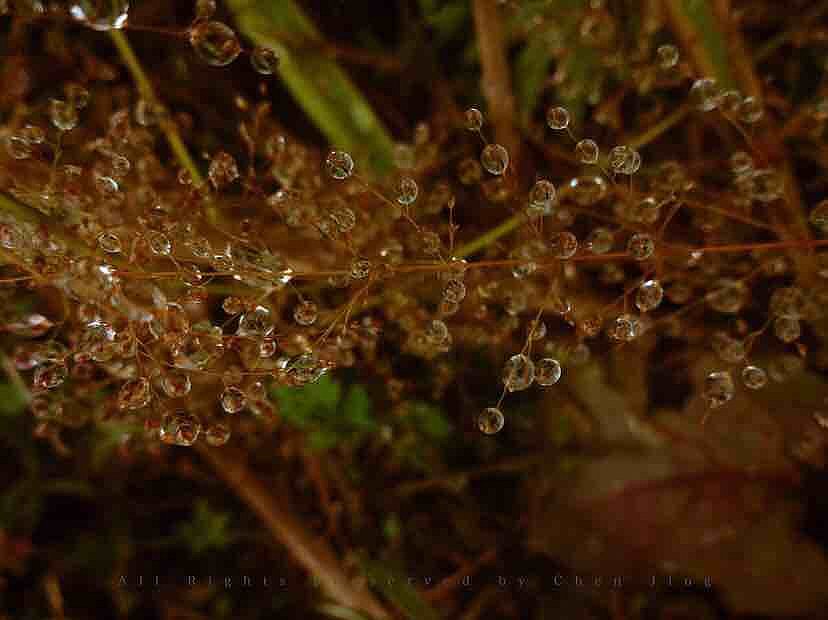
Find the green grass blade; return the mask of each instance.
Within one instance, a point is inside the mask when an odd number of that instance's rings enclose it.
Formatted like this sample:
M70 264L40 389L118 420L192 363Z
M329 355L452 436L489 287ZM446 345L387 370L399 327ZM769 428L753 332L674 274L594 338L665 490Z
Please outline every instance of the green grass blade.
M374 111L362 94L340 67L320 50L324 47L321 35L314 25L292 0L269 2L265 0L228 0L228 5L235 15L239 29L255 43L273 48L280 57L278 74L299 104L334 147L349 150L358 162L365 162L365 170L380 174L387 172L392 164L393 141Z

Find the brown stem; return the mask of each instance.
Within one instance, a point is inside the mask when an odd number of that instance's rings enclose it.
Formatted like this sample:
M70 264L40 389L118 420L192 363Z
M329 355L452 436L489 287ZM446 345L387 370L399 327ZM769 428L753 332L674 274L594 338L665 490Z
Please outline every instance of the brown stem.
M515 125L515 102L511 83L510 68L508 63L502 19L498 12L495 0L474 0L473 5L474 21L482 68L482 90L488 105L497 141L507 148L513 161L519 161L520 140Z
M378 620L387 620L392 616L368 589L355 585L342 568L332 548L323 540L314 537L297 516L290 512L282 498L278 501L271 495L266 487L249 469L240 455L230 454L225 448L215 449L201 445L198 449L201 455L239 496L260 518L277 541L288 549L298 563L317 579L329 596L343 606L361 611Z

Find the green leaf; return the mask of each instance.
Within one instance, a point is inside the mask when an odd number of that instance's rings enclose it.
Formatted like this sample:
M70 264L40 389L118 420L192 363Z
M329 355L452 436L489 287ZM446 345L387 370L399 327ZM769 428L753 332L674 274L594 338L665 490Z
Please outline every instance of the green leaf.
M548 44L543 36L532 37L518 55L515 68L515 86L520 113L524 123L530 118L540 98L549 70L552 59Z
M319 50L324 47L321 34L293 0L279 0L275 2L260 0L228 0L228 6L235 15L240 30L257 44L269 46L276 51L280 59L278 70L279 75L296 100L333 146L350 151L358 161L366 161L366 170L381 174L389 171L393 160L393 141L372 108L344 71L338 65Z
M26 394L17 386L11 383L0 383L0 415L9 416L16 416L20 414L25 410L27 403Z
M205 500L200 500L196 503L192 520L181 525L178 530L178 536L195 555L199 555L208 551L224 549L232 543L234 537L229 528L230 514L222 512L213 511Z
M376 428L376 423L371 414L371 402L367 392L363 386L355 385L349 389L347 396L342 403L342 412L343 416L349 423L355 427L366 430Z
M341 385L326 375L321 378L317 382L301 387L277 387L271 391L279 403L281 415L286 419L301 427L309 424L314 416L323 415L334 411L340 398L341 390Z
M408 416L417 430L435 439L443 439L449 436L452 427L440 409L427 403L421 402L412 402L409 406L409 411Z
M436 37L439 43L445 43L461 34L470 27L471 15L469 4L465 2L439 3L432 0L421 0L420 5L425 21L435 32Z

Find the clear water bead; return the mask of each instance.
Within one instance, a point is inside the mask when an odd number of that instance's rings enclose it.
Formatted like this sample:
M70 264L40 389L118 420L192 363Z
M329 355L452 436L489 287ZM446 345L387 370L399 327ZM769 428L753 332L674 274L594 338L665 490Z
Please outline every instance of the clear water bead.
M717 80L706 78L695 80L691 88L690 96L694 106L701 111L708 112L717 108L720 103L720 90L716 81Z
M762 368L753 365L749 365L742 368L741 376L743 384L749 389L756 390L763 388L767 383L768 379L767 374Z
M205 432L205 439L208 445L216 447L224 445L229 441L231 434L230 427L226 424L218 422L209 425Z
M651 257L655 250L655 241L649 234L643 233L635 233L630 238L627 245L627 251L635 260L642 261Z
M809 220L812 225L822 234L828 234L828 199L826 199L817 204L810 213Z
M658 280L648 280L639 287L636 295L635 302L638 309L642 312L648 312L657 308L661 304L663 297L663 289Z
M120 409L125 410L134 410L139 409L145 406L150 402L151 394L149 381L144 376L137 379L130 380L123 384L119 392L117 401Z
M676 66L679 59L679 52L676 46L667 44L669 45L661 45L657 50L658 61L661 69L668 70Z
M466 297L466 287L464 283L457 279L448 280L443 290L443 299L448 302L453 303L459 303Z
M234 30L222 22L214 21L203 21L195 24L190 30L189 38L191 46L200 59L211 66L226 66L233 62L241 52L241 46Z
M505 365L502 378L504 384L508 391L512 392L525 390L530 387L535 378L535 367L533 362L529 357L524 354L516 354L509 359Z
M236 161L229 153L220 150L212 159L209 167L208 174L211 183L217 191L232 183L239 178L240 175Z
M553 183L545 179L541 179L534 184L529 194L529 208L531 212L546 216L550 215L557 196L555 187Z
M262 75L270 75L274 73L278 66L279 62L279 58L276 52L271 48L263 46L256 46L251 53L251 65L256 72Z
M481 131L484 120L483 113L478 109L473 107L466 110L465 115L465 122L466 128L470 131L476 132Z
M415 180L407 177L400 179L396 189L396 201L401 205L408 206L414 203L418 196L419 189Z
M126 25L130 4L129 0L72 0L69 6L69 13L72 18L83 23L96 30L105 31L113 29L121 29Z
M233 386L229 386L220 394L220 402L223 410L229 414L235 414L240 412L246 405L246 397L244 393L240 388Z
M730 372L726 371L710 372L705 379L703 389L703 397L707 405L711 410L722 406L731 400L735 393L735 386Z
M49 111L50 121L55 128L63 132L70 131L76 127L79 121L78 111L75 105L71 102L60 99L51 99Z
M509 164L509 155L507 150L502 146L498 144L489 144L482 150L480 161L484 168L490 173L498 176L504 174Z
M614 235L612 231L603 227L597 227L591 231L586 240L585 244L585 248L591 252L598 255L604 254L610 251L614 244Z
M491 407L483 410L478 416L477 422L479 430L484 434L491 435L498 433L503 428L505 420L503 414L498 408Z
M598 162L600 151L596 142L590 139L583 139L577 143L575 150L576 156L579 161L584 164L594 164Z
M354 166L354 161L350 154L344 151L340 151L334 150L329 153L325 163L328 174L333 178L339 180L343 180L348 178L353 174Z
M167 444L182 446L190 446L194 444L198 438L202 429L202 425L200 419L195 415L184 412L176 414L166 414L162 420L159 430L159 434L161 441Z
M190 394L192 383L188 373L169 372L164 375L161 383L163 391L171 398L180 398Z
M551 358L543 358L536 363L535 368L535 381L542 386L550 386L556 384L560 379L562 375L562 367L558 360Z
M317 320L318 314L318 309L316 304L311 301L303 301L294 308L293 316L297 324L304 326L310 326Z
M547 111L546 116L547 125L552 129L557 130L565 130L569 127L570 121L570 117L569 113L565 108L558 106L554 107L550 107Z

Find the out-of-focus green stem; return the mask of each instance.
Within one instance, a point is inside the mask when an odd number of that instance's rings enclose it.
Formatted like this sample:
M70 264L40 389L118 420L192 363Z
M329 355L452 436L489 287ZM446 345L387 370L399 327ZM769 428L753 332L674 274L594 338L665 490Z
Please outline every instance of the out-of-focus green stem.
M142 98L156 105L162 105L156 94L152 85L138 58L124 33L119 30L110 30L109 34L128 69ZM188 151L172 118L166 114L162 114L159 123L173 153L179 162L189 173L194 185L199 186L203 184L204 180L195 162Z
M228 0L227 5L234 13L240 30L258 44L272 47L279 55L278 74L304 111L335 147L351 151L357 159L367 161L366 172L382 174L391 170L393 144L392 139L368 102L343 70L322 51L326 47L319 31L293 0L279 0L275 2L260 0Z
M501 238L515 230L527 221L527 216L523 213L518 213L513 215L494 228L486 232L470 242L463 245L454 252L455 258L464 258L474 254L494 243Z

